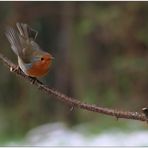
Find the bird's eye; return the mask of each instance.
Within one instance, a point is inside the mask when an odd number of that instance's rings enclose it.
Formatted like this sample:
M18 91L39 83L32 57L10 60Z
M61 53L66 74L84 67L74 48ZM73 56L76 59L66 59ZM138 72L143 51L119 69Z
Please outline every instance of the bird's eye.
M41 60L42 61L45 59L42 57Z

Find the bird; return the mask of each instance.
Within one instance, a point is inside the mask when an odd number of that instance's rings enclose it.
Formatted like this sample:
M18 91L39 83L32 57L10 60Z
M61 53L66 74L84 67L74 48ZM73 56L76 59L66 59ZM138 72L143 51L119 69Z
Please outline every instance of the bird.
M54 58L51 54L45 51L40 47L36 41L35 41L38 34L38 32L30 27L28 24L16 22L16 29L10 26L7 26L5 33L6 36L9 42L10 42L11 48L16 55L17 55L18 61L18 65L20 68L27 76L34 77L36 78L45 76L48 72L52 64L52 62Z

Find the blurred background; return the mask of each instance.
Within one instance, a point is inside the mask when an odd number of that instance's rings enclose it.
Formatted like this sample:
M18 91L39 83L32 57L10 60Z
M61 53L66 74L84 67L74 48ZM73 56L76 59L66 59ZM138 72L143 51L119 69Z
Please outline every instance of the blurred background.
M0 2L0 42L1 46L0 51L15 63L17 63L17 59L12 51L8 42L4 34L7 25L15 26L16 22L21 22L29 24L33 28L38 31L37 41L44 50L50 52L55 58L51 69L47 76L41 79L45 84L81 101L106 107L141 112L142 107L147 107L148 91L148 3L146 2L28 2L19 2ZM114 128L122 130L122 132L131 128L135 130L148 128L146 124L138 121L130 121L121 119L117 122L115 118L106 116L99 114L82 110L75 108L71 111L70 107L43 93L19 77L11 73L1 62L0 67L1 71L0 78L0 144L21 139L32 129L39 126L50 123L64 123L68 128L72 129L76 126L86 127L85 132L90 133L97 134L105 130Z

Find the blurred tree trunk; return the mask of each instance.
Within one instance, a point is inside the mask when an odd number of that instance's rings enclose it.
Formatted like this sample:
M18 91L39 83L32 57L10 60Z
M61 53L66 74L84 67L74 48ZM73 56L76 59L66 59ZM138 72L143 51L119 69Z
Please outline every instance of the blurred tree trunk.
M57 64L55 72L55 87L69 96L73 96L74 98L74 87L73 83L74 79L73 80L72 62L71 57L74 56L70 54L72 53L70 52L73 46L72 38L73 36L74 15L75 9L75 3L68 2L64 2L61 6L61 17L58 39L58 48L56 58ZM73 112L75 111L71 112L69 107L67 112L66 106L61 106L61 104L58 104L57 109L58 115L68 119L70 123L74 123L76 119L76 114ZM65 115L67 116L63 116L63 114Z

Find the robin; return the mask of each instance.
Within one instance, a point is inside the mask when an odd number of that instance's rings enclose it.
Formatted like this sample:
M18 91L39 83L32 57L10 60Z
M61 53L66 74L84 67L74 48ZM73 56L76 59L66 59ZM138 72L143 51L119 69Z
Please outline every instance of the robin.
M43 51L40 47L35 41L35 40L37 36L38 32L33 29L26 24L20 23L16 23L16 24L18 31L11 27L7 27L6 32L6 36L8 39L11 45L11 47L14 53L17 55L18 59L18 64L22 71L27 75L33 77L41 77L47 74L48 71L52 63L53 57L50 53Z

